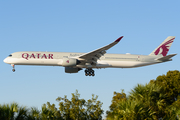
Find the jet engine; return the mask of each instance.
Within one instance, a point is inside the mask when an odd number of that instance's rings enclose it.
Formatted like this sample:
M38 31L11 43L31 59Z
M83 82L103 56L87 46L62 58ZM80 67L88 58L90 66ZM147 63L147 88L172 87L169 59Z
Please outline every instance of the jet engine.
M65 72L68 73L79 73L77 72L83 69L79 68L75 68L69 67L65 67Z
M72 58L63 58L62 66L66 67L75 66L81 63L79 60Z

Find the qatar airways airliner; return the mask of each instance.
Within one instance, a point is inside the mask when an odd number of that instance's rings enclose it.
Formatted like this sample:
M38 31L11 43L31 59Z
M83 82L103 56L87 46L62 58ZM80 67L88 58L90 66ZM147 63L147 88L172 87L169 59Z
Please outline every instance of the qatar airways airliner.
M122 36L116 40L108 45L87 53L62 52L40 52L28 51L16 52L11 54L6 58L4 60L5 63L9 64L13 67L12 71L15 72L15 65L33 65L54 66L61 66L65 67L65 72L68 73L77 73L84 68L85 68L85 75L88 76L94 76L95 74L94 70L92 69L98 68L96 69L103 68L129 68L140 67L169 61L173 60L171 58L177 54L173 54L167 55L167 54L175 38L174 36L170 36L165 39L153 52L148 55L142 55L122 54L106 54L106 51L118 43L124 37Z

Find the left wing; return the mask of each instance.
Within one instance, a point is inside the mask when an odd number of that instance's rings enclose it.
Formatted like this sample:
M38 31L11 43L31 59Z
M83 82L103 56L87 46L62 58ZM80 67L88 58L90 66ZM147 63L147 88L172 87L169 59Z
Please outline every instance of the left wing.
M83 54L77 57L79 58L87 63L91 63L91 65L92 65L96 64L98 59L106 53L106 50L110 49L112 47L118 43L123 37L122 35L121 37L120 37L116 40L110 44L95 50L88 53Z

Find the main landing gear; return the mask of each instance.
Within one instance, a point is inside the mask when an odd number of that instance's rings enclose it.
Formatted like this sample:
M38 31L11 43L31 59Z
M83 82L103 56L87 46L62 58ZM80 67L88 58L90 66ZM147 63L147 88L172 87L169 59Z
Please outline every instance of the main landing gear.
M91 69L93 68L89 68L85 70L85 75L88 76L95 76L94 70Z
M15 65L13 64L10 65L13 67L12 71L15 72Z

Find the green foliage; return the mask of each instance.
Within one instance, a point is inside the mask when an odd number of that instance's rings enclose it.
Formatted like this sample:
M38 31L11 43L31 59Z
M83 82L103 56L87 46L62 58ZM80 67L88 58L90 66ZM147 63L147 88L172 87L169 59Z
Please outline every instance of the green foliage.
M153 82L157 85L161 85L163 90L163 92L166 96L167 97L166 100L167 104L170 105L175 101L176 101L178 96L179 96L180 90L180 72L176 70L177 71L171 71L167 72L167 74L166 75L158 76L156 80Z
M51 105L48 101L47 104L43 104L42 106L41 115L41 119L44 120L48 119L49 120L49 119L52 120L62 120L62 118L60 112L55 106L55 104L53 104Z
M126 96L124 92L114 94L111 106L110 107L110 111L107 111L107 118L110 120L115 120L115 119L119 120L123 119L124 120L157 120L161 118L167 120L176 120L179 118L180 112L180 72L178 71L168 71L166 75L158 76L156 80L151 80L148 84L144 85L142 85L138 84L130 93L128 97L127 97L122 100L122 97L117 97L121 95Z
M0 105L0 120L24 120L28 118L28 109L25 108L27 107L19 107L17 103L13 103L9 105L9 104Z
M16 103L0 105L0 120L101 120L102 118L103 110L101 109L102 105L102 103L96 99L99 97L97 96L92 95L92 98L88 100L80 99L80 95L76 89L76 93L72 93L72 97L71 100L68 100L66 95L64 98L58 97L57 100L59 103L59 108L58 110L55 106L55 104L51 104L48 102L45 104L43 104L41 110L39 110L36 108L32 108L28 109L25 107L21 107Z
M110 108L110 111L106 111L106 113L110 118L110 116L114 119L115 119L114 116L115 118L114 114L118 114L118 106L117 108L118 104L118 103L122 103L127 101L126 95L122 89L122 92L120 93L114 92L114 97L113 95L112 103L109 108Z
M155 80L151 80L148 84L144 85L139 84L133 89L131 91L128 96L127 96L122 89L121 93L115 92L112 99L112 103L109 108L111 109L106 112L108 120L157 120L161 119L166 120L180 120L180 72L176 70L177 71L170 71L165 75L158 76ZM43 104L41 110L34 108L27 109L26 107L20 107L17 103L7 104L0 105L0 120L101 120L103 112L102 108L102 102L98 101L98 97L93 94L91 99L87 100L83 99L80 99L80 95L76 89L76 93L72 93L72 97L70 100L66 97L68 96L60 97L56 99L59 103L59 108L55 108L55 104L51 104L48 102L45 104Z
M99 101L97 101L98 96L96 96L92 95L92 98L86 101L86 100L78 98L80 97L80 95L76 89L76 93L72 93L72 97L71 100L67 99L67 96L64 96L64 98L59 97L56 99L59 103L59 108L60 112L64 119L69 120L98 120L102 119L103 110L101 109L102 105L103 104Z

